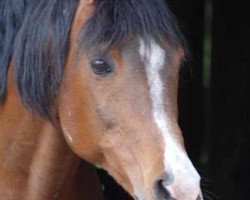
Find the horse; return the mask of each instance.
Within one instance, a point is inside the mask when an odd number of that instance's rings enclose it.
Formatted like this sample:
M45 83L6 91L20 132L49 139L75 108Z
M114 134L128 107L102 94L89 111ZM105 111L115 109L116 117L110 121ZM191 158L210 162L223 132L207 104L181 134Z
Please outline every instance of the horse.
M187 155L182 134L178 124L177 92L180 67L185 58L186 47L183 35L173 14L163 0L36 0L1 0L0 5L0 101L0 198L5 200L84 199L103 199L98 181L91 164L101 166L134 198L140 200L201 200L200 177ZM88 163L79 164L82 158ZM91 196L83 195L92 190Z

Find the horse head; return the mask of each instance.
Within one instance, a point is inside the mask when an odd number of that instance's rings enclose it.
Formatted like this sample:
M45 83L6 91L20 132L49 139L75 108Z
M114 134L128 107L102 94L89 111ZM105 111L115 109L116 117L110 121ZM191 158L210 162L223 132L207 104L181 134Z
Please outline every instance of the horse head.
M70 47L60 92L59 111L62 129L69 145L78 155L92 163L100 165L105 169L133 196L140 200L176 199L181 200L191 200L202 199L199 186L200 178L189 159L185 150L182 134L177 122L178 118L177 98L179 69L184 56L183 39L170 12L161 1L110 1L106 0L90 2L81 1L76 12L71 31Z

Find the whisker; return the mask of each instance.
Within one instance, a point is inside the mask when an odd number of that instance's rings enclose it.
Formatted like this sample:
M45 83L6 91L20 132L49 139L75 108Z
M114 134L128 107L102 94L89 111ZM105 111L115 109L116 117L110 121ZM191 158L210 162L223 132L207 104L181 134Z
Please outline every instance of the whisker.
M212 199L209 195L203 194L203 196L204 200L212 200Z
M214 198L218 200L219 198L217 195L212 192L208 191L203 189L202 192L204 195L209 195Z

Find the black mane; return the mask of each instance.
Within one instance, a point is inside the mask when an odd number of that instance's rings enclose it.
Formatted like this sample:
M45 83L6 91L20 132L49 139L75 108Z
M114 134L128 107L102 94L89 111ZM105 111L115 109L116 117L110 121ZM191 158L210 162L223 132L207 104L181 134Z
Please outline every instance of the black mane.
M8 67L12 59L13 61L16 77L16 83L23 102L38 112L44 117L49 120L53 120L55 116L55 106L57 94L62 78L65 61L68 51L68 40L72 22L79 0L0 0L0 103L3 103L6 95L6 84ZM158 40L160 36L166 37L170 41L173 46L184 46L185 41L171 12L165 4L164 0L95 0L95 9L92 15L83 29L81 38L88 49L95 47L102 43L113 45L127 37L141 36L146 42L150 37Z
M15 70L17 87L24 103L37 111L44 117L50 120L54 118L55 111L54 108L57 93L62 77L65 59L67 55L68 45L68 38L70 31L71 25L78 2L78 0L2 0L0 6L1 19L0 42L0 102L3 102L6 94L6 76L9 64L12 58Z
M174 46L185 47L185 40L172 13L169 9L164 0L95 0L95 10L92 16L84 27L82 33L82 42L87 49L93 49L102 43L111 46L119 42L123 39L129 37L134 37L138 36L142 38L147 42L151 39L155 39L156 41L163 37L169 41Z
M29 4L30 0L4 0L0 1L0 103L4 98L6 94L6 77L8 69L9 63L11 59L13 52L14 39L23 22L24 14L26 11L27 5Z

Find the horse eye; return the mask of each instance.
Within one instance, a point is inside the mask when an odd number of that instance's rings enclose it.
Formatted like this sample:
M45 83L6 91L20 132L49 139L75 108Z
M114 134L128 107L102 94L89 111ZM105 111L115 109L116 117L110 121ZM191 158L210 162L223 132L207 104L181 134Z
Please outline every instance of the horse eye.
M102 75L104 75L112 72L112 69L110 65L106 62L100 59L99 60L95 60L91 62L91 66L92 70L95 74Z

